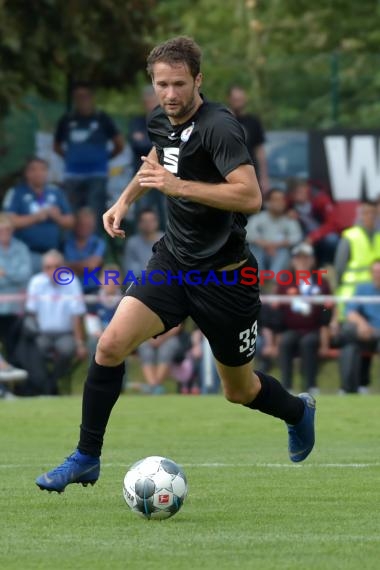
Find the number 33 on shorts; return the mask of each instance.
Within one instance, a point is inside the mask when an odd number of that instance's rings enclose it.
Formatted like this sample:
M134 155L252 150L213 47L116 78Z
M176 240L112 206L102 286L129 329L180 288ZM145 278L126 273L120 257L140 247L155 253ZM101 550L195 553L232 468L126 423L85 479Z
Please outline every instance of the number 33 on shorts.
M241 354L247 352L246 356L249 357L254 356L256 349L257 327L258 329L257 323L257 319L251 327L239 332L239 340L243 342L239 345L239 350Z

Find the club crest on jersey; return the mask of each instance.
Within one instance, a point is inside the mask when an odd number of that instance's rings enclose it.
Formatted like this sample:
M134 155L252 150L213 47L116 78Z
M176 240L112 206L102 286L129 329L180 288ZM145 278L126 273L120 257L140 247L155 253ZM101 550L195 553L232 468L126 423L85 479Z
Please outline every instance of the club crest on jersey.
M188 141L194 128L194 123L191 124L191 125L184 130L181 134L181 141L185 143Z

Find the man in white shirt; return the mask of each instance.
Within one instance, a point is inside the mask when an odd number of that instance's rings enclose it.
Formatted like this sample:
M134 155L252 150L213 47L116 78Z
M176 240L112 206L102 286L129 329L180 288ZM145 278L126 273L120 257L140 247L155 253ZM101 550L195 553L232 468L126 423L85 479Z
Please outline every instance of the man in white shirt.
M30 374L34 385L38 384L39 390L46 394L57 394L57 378L64 376L69 369L74 358L82 359L86 357L86 349L83 324L83 319L86 309L83 299L83 294L79 280L72 274L61 269L64 265L64 258L57 250L50 250L42 258L42 272L33 276L29 282L27 290L25 327L27 332L34 336L36 350L31 351ZM49 374L45 363L49 357L53 357L53 369Z
M250 249L257 259L259 270L272 270L275 274L282 270L287 270L290 265L290 250L298 243L302 241L302 231L299 223L295 220L289 218L286 211L287 209L286 197L283 191L273 188L267 193L265 204L265 210L250 217L247 226L247 240L250 245Z

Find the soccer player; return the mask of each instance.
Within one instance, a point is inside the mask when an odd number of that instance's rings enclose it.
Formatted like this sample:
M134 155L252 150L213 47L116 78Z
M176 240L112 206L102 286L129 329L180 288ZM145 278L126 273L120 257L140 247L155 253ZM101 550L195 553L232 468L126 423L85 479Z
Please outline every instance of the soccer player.
M165 272L168 276L165 284L132 285L100 339L84 387L81 430L77 448L60 466L37 478L36 483L41 489L62 492L69 483L94 484L99 477L101 452L108 419L121 390L125 358L144 341L161 334L182 322L187 316L191 317L209 340L226 398L230 401L284 420L288 430L290 459L295 462L304 460L313 449L315 401L309 394L291 395L272 377L259 371L253 372L252 360L254 356L260 303L258 286L238 282L234 285L218 284L212 281L196 286L180 281L180 273L195 269L205 276L213 269L217 275L225 271L226 282L246 267L257 268L257 264L245 241L246 214L258 212L261 206L261 194L241 126L228 109L218 104L207 101L201 94L200 49L191 38L177 37L155 47L148 56L147 65L160 105L149 115L148 128L153 145L141 168L114 205L103 216L105 230L113 237L125 237L120 224L132 203L145 193L147 188L156 188L167 196L168 220L166 233L155 245L147 270Z

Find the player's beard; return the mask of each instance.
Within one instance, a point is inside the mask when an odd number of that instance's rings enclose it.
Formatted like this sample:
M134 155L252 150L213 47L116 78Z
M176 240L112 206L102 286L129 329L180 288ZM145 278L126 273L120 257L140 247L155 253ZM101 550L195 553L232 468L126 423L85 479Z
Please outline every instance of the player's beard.
M173 118L177 120L192 114L191 113L196 106L195 93L192 97L188 102L183 105L179 105L178 109L172 110L166 106L167 104L164 105L165 113L166 111L167 116Z

